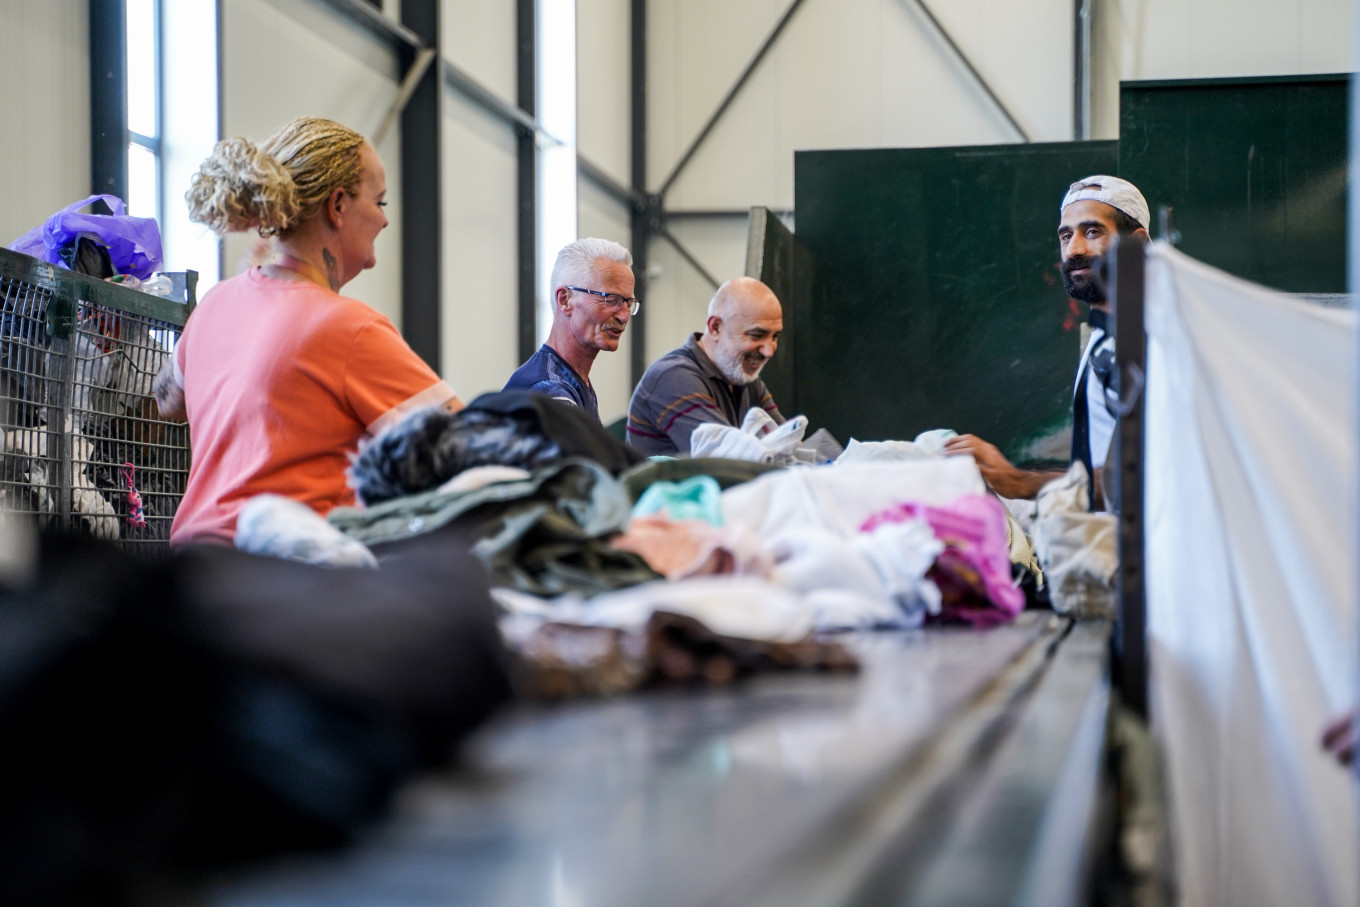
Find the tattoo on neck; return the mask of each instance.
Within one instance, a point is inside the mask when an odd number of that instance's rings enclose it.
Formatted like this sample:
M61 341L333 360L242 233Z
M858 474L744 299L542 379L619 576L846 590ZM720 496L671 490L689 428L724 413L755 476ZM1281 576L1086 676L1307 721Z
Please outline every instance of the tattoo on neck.
M327 278L330 287L334 292L338 292L341 286L338 273L336 260L328 249L323 248L322 253L326 268Z

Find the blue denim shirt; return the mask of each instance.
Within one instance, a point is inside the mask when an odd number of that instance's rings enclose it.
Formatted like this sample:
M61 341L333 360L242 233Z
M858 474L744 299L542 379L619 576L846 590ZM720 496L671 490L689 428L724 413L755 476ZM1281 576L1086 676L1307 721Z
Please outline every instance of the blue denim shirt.
M503 390L522 389L569 401L579 406L599 422L597 397L592 387L552 348L545 343L534 355L515 371L505 385Z

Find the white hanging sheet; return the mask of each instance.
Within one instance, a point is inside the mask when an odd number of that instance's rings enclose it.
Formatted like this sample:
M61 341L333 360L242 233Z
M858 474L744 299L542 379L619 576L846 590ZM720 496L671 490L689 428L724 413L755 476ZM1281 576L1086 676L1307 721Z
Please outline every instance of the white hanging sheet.
M1310 304L1224 274L1159 243L1150 250L1147 274L1148 381L1146 391L1146 568L1152 721L1166 756L1182 903L1188 905L1354 905L1360 897L1355 781L1320 749L1319 737L1326 718L1354 704L1357 524L1356 313Z

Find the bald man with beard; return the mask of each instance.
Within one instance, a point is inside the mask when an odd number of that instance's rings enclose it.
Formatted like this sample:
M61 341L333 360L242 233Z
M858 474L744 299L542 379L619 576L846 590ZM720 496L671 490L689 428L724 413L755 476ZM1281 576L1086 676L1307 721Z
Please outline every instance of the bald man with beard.
M691 433L700 425L710 423L739 427L749 408L761 408L779 423L785 422L759 374L775 352L782 329L782 308L777 297L765 284L752 278L739 277L722 284L709 303L705 332L692 334L683 346L664 355L647 369L630 401L627 426L627 443L647 456L689 454Z

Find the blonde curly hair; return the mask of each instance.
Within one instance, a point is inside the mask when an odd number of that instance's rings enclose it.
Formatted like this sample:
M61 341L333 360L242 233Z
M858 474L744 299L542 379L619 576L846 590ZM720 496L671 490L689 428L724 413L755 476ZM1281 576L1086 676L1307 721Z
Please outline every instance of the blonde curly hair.
M185 196L191 220L204 224L219 235L253 229L265 237L282 234L319 213L335 187L352 192L362 177L360 150L365 137L341 124L324 118L300 117L287 124L259 147L241 137L220 141L195 175Z

